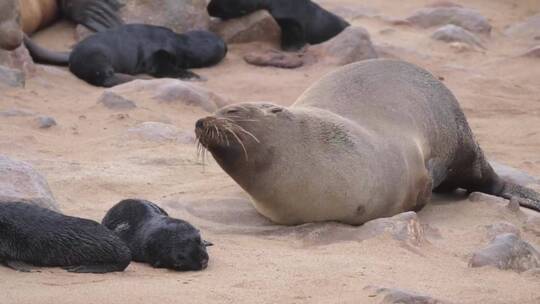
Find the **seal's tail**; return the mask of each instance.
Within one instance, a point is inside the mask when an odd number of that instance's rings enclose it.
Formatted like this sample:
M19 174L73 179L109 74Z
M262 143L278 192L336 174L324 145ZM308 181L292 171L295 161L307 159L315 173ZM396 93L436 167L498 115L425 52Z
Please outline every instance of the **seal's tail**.
M55 65L64 66L69 66L69 57L72 52L56 52L48 50L40 46L34 42L27 36L25 35L23 41L29 52L31 56L35 62Z
M513 199L511 198L517 199L520 205L527 208L535 210L540 212L540 193L526 187L506 181L504 187L499 195L500 196L507 199Z

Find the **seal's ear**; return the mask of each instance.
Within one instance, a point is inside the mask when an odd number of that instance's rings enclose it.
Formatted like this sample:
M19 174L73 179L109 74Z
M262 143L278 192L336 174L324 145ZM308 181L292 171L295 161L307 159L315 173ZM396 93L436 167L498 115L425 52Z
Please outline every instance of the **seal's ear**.
M211 246L215 245L214 244L208 241L204 240L202 242L203 246L207 247Z

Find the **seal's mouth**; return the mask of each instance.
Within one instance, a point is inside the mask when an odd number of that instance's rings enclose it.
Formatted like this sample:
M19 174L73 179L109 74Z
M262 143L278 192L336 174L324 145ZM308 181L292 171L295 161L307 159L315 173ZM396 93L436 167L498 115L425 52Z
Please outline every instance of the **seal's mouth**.
M231 148L231 149L240 147L242 149L245 159L248 160L249 156L245 145L245 141L248 137L252 139L257 143L261 143L258 138L250 132L231 119L222 117L209 116L198 120L195 125L195 132L197 141L197 145L199 154L206 149L213 153L216 149Z

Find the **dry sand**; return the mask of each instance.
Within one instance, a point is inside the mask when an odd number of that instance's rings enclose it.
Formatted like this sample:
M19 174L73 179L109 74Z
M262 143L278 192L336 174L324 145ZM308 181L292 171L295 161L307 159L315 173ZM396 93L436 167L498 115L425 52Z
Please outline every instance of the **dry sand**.
M210 158L204 167L197 158L195 144L145 142L128 137L127 129L145 121L169 122L191 133L196 119L209 114L196 107L158 104L149 100L134 110L112 111L96 103L104 89L89 86L62 69L47 67L39 70L36 76L28 80L25 89L9 89L0 93L0 110L18 108L54 117L59 125L47 130L37 129L31 117L3 118L0 122L0 153L29 162L45 175L64 213L100 220L108 208L121 199L129 197L145 198L159 203L173 215L187 219L200 228L204 236L216 245L209 248L210 265L205 271L184 273L153 269L143 264L133 263L122 273L99 275L72 274L59 269L43 269L41 273L18 273L0 266L0 303L366 303L380 302L363 288L368 285L407 289L458 303L540 303L540 277L490 268L468 268L467 263L471 252L488 244L483 226L505 220L522 228L526 215L501 211L488 203L472 202L463 197L445 198L435 201L419 213L420 220L439 230L440 238L431 238L429 243L412 249L386 235L361 242L343 241L317 246L308 246L292 234L263 232L274 229L250 207L243 192ZM515 57L530 46L510 40L502 34L504 27L540 11L538 0L463 0L455 2L477 9L487 16L494 27L492 38L485 40L486 51L458 53L449 45L429 39L432 30L390 25L379 18L358 18L351 21L367 28L375 44L396 46L401 57L428 69L441 78L458 98L481 145L489 158L518 168L532 175L540 176L540 60ZM226 60L216 67L196 71L209 79L201 85L233 101L265 100L288 105L306 88L334 67L317 64L293 70L253 67L243 62L242 55L259 47L255 45L232 45ZM328 6L348 5L371 8L388 17L404 17L430 1L327 0L321 3ZM38 34L36 40L49 47L63 50L74 42L72 26L61 23ZM540 235L523 230L521 237L540 247Z

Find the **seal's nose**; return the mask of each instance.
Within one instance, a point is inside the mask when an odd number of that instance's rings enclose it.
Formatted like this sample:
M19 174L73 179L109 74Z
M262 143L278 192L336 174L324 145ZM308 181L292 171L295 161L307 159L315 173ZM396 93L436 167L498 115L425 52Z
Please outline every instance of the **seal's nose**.
M204 126L204 119L199 119L196 123L195 125L196 129L202 129Z

